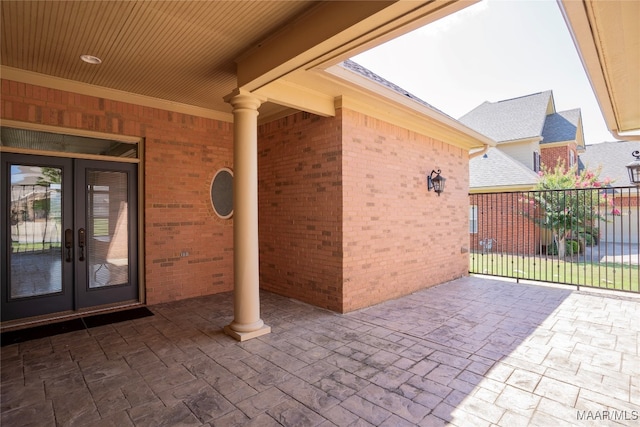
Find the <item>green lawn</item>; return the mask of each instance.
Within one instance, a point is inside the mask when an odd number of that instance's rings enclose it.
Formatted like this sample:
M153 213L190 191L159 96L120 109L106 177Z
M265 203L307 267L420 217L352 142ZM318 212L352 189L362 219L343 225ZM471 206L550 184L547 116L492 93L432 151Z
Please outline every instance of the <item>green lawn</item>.
M61 244L58 242L43 242L45 243L40 242L24 243L12 242L11 246L12 246L12 253L23 252L28 252L41 251L50 249L55 248L60 248Z
M94 236L107 236L109 233L109 222L108 218L94 218L93 221L94 228L93 230Z
M487 254L473 253L470 256L470 272L505 277L585 286L639 292L640 282L640 276L638 266L606 263L580 262L570 258L562 260L557 257L521 256L491 253Z

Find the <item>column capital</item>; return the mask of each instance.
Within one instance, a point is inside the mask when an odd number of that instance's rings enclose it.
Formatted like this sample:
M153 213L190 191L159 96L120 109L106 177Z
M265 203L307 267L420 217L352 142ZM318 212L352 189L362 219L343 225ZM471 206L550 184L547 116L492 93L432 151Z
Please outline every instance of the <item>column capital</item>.
M223 98L225 102L229 103L235 108L245 108L257 110L261 104L267 101L267 99L240 88L236 88L229 94Z

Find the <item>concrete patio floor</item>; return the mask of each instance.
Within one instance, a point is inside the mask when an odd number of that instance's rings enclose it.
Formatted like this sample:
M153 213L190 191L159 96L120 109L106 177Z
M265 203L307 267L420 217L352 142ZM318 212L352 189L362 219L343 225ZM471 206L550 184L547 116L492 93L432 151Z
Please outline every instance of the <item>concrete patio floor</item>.
M343 316L269 293L262 293L262 317L274 332L240 344L220 331L232 320L232 293L228 293L149 307L155 316L3 347L1 357L1 426L43 426L66 425L93 426L230 426L234 425L339 426L565 426L640 425L640 299L596 294L475 277L467 277Z

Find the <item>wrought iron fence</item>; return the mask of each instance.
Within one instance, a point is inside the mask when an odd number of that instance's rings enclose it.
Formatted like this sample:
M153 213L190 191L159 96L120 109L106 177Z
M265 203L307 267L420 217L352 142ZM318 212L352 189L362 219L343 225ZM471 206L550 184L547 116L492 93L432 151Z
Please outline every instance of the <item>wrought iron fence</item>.
M58 185L40 185L36 184L24 185L13 184L11 190L9 213L11 244L11 253L26 253L59 250L61 243L62 226L61 221L61 191Z
M639 270L640 190L635 187L617 187L602 189L582 189L470 194L470 273L484 274L488 275L634 292L640 292L640 279Z

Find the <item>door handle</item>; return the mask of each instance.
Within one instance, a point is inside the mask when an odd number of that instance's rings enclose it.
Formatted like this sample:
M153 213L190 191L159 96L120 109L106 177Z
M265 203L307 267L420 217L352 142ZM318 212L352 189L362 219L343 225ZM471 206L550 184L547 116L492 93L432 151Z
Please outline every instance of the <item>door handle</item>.
M79 257L79 261L83 261L85 260L85 256L84 251L86 240L86 233L84 228L80 228L78 231L78 237Z
M73 231L70 229L66 229L65 232L65 242L66 256L65 261L67 262L71 262L72 260L73 234Z

